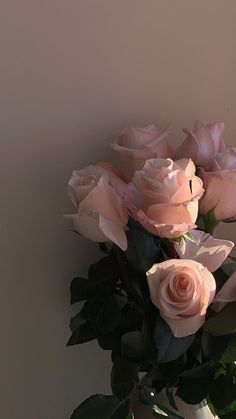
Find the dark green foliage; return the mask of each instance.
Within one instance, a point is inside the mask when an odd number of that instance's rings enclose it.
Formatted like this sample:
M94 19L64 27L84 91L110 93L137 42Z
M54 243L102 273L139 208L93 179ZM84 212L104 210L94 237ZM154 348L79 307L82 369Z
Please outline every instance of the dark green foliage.
M196 367L189 370L184 371L181 375L179 380L177 394L185 403L192 404L198 404L202 402L207 397L209 393L209 389L212 384L213 379L215 371L215 367L210 364L212 363L207 363Z
M164 256L162 248L162 243L160 239L152 235L145 230L137 223L133 220L129 220L129 225L130 229L127 233L128 244L128 248L126 252L126 256L129 263L133 267L137 270L146 273L154 264L164 260Z
M113 393L118 399L123 400L129 395L132 390L134 386L138 381L138 367L136 363L132 360L122 357L118 357L120 358L116 358L113 364L111 375L111 385Z
M103 295L109 288L115 285L115 282L118 277L118 273L117 268L112 258L108 256L96 263L91 265L89 269L88 275L88 279L80 278L79 277L72 280L70 289L71 293L71 304L82 301L86 300L95 295L99 294Z
M121 312L120 307L116 298L113 294L104 300L103 304L100 308L100 310L96 320L98 330L103 334L107 334L111 332L115 329L116 329L120 322L121 318Z
M215 412L221 417L222 417L233 412L236 417L236 383L235 368L235 364L229 365L224 370L222 367L222 372L216 376L210 387L209 394L209 398L214 407Z
M112 396L98 395L94 395L85 400L72 414L71 419L131 419L132 413L128 403L121 403L117 398Z
M95 395L84 401L74 412L71 419L132 419L132 411L130 405L134 394L140 393L140 401L153 407L153 417L179 419L175 399L176 394L186 403L197 404L206 399L220 418L231 419L236 417L236 378L233 363L236 359L236 302L228 304L219 312L208 309L205 325L196 334L177 339L168 325L161 317L158 309L151 303L146 276L146 272L155 263L159 263L166 259L176 257L172 242L155 237L146 231L133 220L129 223L128 240L128 250L123 252L111 243L100 246L107 255L89 268L88 279L77 277L71 281L71 304L83 302L79 312L70 321L71 336L67 345L76 345L96 339L102 349L111 351L112 366L111 381L113 396ZM224 264L214 274L218 291L236 269L236 263ZM165 390L170 404L176 413L173 413L158 403L158 392ZM216 225L212 212L205 219L207 228L211 229ZM177 240L192 240L191 233ZM141 379L140 372L147 374Z
M219 221L216 220L214 213L214 208L208 212L208 213L203 216L205 228L205 232L208 233L213 234L214 231L219 222Z
M141 331L137 330L132 331L128 332L122 336L121 341L121 349L122 355L128 358L134 359L138 361L146 360L150 359L153 355L154 350L152 339L148 325L144 323Z
M180 357L189 347L193 343L194 339L194 334L183 338L175 338L170 328L164 320L159 316L157 316L155 328L154 333L154 337L155 345L158 351L158 362L169 362L174 360Z
M204 330L214 336L219 336L232 334L236 332L236 302L231 302L233 303L229 303L218 313L216 313L209 318L205 323L203 327Z
M75 329L70 338L67 344L67 346L70 346L84 343L92 340L96 338L96 333L92 326L90 322L84 322L86 323L82 323L79 327Z

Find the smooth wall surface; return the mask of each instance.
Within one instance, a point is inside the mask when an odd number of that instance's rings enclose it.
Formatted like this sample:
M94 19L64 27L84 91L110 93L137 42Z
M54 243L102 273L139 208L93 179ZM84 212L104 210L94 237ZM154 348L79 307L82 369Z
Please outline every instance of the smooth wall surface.
M80 400L92 393L109 391L110 355L101 351L95 343L66 350L65 345L69 335L68 322L74 311L69 305L69 281L75 274L85 274L88 264L99 256L95 246L67 231L61 215L71 211L72 207L66 194L66 184L72 170L112 156L108 144L116 135L119 129L129 124L140 125L157 121L163 126L169 122L173 123L172 142L178 142L183 136L180 129L191 126L194 119L209 121L223 120L226 124L226 141L236 145L236 89L235 85L236 65L236 0L1 0L0 5L0 187L1 205L0 230L1 256L0 329L1 333L0 356L0 417L6 419L69 419L70 413ZM226 235L236 238L231 225Z

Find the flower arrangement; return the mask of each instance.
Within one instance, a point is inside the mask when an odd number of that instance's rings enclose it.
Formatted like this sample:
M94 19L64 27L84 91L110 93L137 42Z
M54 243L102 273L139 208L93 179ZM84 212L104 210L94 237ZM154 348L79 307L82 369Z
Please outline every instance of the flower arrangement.
M225 144L222 136L224 128L224 123L204 124L197 121L192 131L183 130L188 135L178 150L173 150L168 143L169 128L162 131L155 125L149 125L144 128L125 128L112 146L119 156L119 165L115 167L108 163L99 163L73 172L68 185L69 195L76 209L76 213L68 217L74 231L98 243L104 254L103 258L89 267L88 278L75 277L71 283L71 304L82 303L79 313L72 318L70 323L71 335L67 345L76 345L96 339L102 349L111 351L112 366L111 377L112 395L93 395L77 407L70 419L132 419L134 400L139 396L140 402L152 406L154 417L180 418L176 403L176 396L187 404L196 405L203 401L207 403L213 415L227 419L236 417L236 295L236 260L230 253L234 245L231 241L214 238L213 234L216 226L221 222L236 222L236 149ZM164 390L172 410L159 403L158 394Z

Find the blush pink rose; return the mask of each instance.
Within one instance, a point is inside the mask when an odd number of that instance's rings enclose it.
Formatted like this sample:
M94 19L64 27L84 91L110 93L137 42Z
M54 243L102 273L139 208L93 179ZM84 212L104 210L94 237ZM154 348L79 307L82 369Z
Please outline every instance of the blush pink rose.
M132 182L128 185L126 197L126 203L132 216L150 232L158 236L168 238L178 237L191 230L196 227L195 223L198 213L198 201L203 193L202 182L195 174L195 166L191 160L183 159L175 162L170 159L154 159L146 161L143 170L135 172Z
M183 259L192 259L200 263L204 266L211 272L215 272L223 263L228 256L234 246L234 243L228 240L216 239L203 231L197 230L191 231L192 240L188 240L182 239L180 243L174 245L176 251L179 257Z
M221 122L208 124L204 124L197 120L194 124L194 128L192 131L184 130L187 135L185 140L177 150L176 154L176 158L185 158L183 157L191 158L194 162L197 165L205 167L210 165L212 161L212 156L216 153L224 151L226 149L222 135L224 128L224 123Z
M212 166L214 171L209 172L202 170L201 175L204 184L205 192L200 204L200 212L203 214L207 214L210 210L214 209L214 215L217 220L234 219L236 218L236 148L228 148L225 152L216 154L214 158Z
M68 189L69 195L73 203L77 210L77 213L67 217L72 223L74 230L91 240L98 242L111 241L118 245L122 250L126 250L127 246L127 240L124 228L128 221L128 213L124 206L123 199L124 193L127 185L113 173L109 166L110 171L98 166L89 166L81 170L77 170L73 172L68 184Z
M159 157L164 158L172 156L172 152L167 142L166 138L169 134L169 130L168 128L161 132L157 125L153 124L143 128L133 127L128 127L122 130L115 143L111 144L112 148L119 153L120 159L120 168L125 179L130 180L136 170L142 169L146 160Z
M207 309L214 297L216 289L216 284L213 275L202 265L195 261L184 259L171 259L155 265L147 272L147 278L152 302L160 311L162 317L170 327L175 337L180 338L196 333L204 323Z

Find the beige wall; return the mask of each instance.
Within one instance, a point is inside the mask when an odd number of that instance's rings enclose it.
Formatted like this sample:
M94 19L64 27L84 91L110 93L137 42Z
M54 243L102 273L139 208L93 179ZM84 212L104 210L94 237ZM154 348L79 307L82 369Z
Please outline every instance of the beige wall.
M180 141L182 126L190 127L195 117L206 121L225 120L227 141L236 144L236 89L235 85L236 65L236 0L2 0L0 7L0 103L0 160L1 204L0 233L1 251L0 262L1 278L0 309L1 313L0 378L1 382L0 415L2 419L69 419L69 414L78 401L91 393L108 391L109 385L109 354L101 352L95 343L65 350L69 318L73 311L69 305L68 283L73 275L85 272L89 262L97 257L95 246L65 231L61 214L72 210L66 195L66 183L72 169L112 156L108 145L121 127L130 124L142 124L158 121L163 125L170 121L173 123L173 141Z

